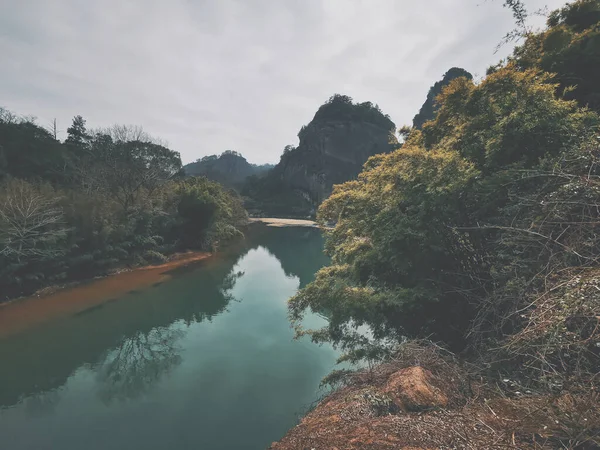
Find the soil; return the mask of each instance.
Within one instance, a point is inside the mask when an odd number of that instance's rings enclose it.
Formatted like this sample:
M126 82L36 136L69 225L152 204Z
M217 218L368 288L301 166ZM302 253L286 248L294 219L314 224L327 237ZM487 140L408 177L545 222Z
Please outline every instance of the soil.
M174 255L167 262L160 265L142 267L129 270L122 270L108 276L70 285L45 288L32 296L18 299L0 304L0 338L24 331L36 325L85 310L136 289L147 287L170 278L170 272L175 268L191 264L210 257L211 253L201 252L188 252Z
M598 449L594 435L600 428L600 417L597 397L562 395L564 396L534 395L508 398L498 392L493 392L484 381L468 382L468 376L461 377L458 370L432 372L420 366L404 367L392 363L379 366L374 373L363 372L349 381L346 386L329 395L280 441L272 444L271 450L351 450L510 449ZM577 430L579 434L575 437L572 430Z

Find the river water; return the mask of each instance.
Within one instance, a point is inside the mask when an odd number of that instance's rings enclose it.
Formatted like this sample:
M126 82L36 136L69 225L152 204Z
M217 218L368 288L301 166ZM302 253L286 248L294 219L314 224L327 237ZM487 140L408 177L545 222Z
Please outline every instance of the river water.
M305 228L270 228L255 224L243 243L216 256L184 268L175 269L168 281L130 291L93 308L0 339L0 448L14 450L27 449L112 449L175 449L179 450L264 449L297 423L298 418L318 396L319 381L334 368L337 354L330 346L316 346L306 339L295 340L287 318L287 299L312 279L316 271L328 262L322 253L322 239L318 230ZM305 325L315 328L326 323L321 317L312 314Z

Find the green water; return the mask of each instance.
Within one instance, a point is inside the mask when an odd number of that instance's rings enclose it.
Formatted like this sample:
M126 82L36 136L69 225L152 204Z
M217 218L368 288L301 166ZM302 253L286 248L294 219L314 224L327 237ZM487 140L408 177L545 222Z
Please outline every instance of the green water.
M297 423L298 417L317 397L320 379L334 368L336 353L331 347L315 345L306 340L295 341L287 317L286 300L309 281L326 260L322 254L322 241L318 230L302 228L270 228L257 225L238 247L216 257L177 271L172 279L164 283L114 299L98 308L0 340L0 449L33 449L128 449L208 449L264 449ZM307 326L316 327L325 323L320 316L307 317Z

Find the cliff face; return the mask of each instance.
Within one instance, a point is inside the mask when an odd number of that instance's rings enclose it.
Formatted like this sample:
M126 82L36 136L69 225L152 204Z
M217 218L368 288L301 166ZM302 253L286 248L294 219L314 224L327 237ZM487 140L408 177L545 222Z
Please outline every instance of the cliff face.
M238 186L244 182L249 176L256 175L264 175L273 165L260 165L251 164L239 153L232 151L227 151L218 156L214 155L208 156L191 163L184 166L185 174L191 176L203 176L228 186Z
M355 104L347 97L338 95L333 97L319 109L312 121L299 132L299 146L284 153L279 164L275 168L272 175L279 178L285 187L296 191L315 206L330 194L333 185L355 178L368 158L376 154L389 152L397 146L394 123L375 106L370 103Z
M368 158L376 154L389 152L397 148L399 144L395 136L395 126L388 116L383 114L379 107L369 102L354 103L349 96L335 95L320 107L309 124L302 127L298 135L299 147L287 146L278 164L262 179L249 178L242 189L246 208L250 214L258 216L291 217L303 218L314 215L319 204L331 193L333 185L356 178Z

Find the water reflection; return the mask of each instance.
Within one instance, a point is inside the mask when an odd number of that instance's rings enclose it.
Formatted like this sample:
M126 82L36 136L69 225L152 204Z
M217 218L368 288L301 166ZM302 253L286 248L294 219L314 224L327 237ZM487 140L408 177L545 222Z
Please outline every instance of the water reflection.
M32 417L41 417L53 413L55 410L60 398L60 390L58 389L46 392L40 392L28 397L24 401L24 408L28 415Z
M252 248L263 247L279 260L283 269L287 276L295 276L300 279L300 289L313 280L316 269L328 264L328 259L323 252L323 241L318 230L310 228L290 228L286 227L278 228L258 226L251 233ZM290 240L293 240L295 245L290 245Z
M180 343L192 323L211 322L214 317L225 313L231 302L242 301L233 295L234 288L243 273L235 270L235 264L253 249L264 248L279 261L286 275L299 277L301 287L310 282L316 270L327 262L322 252L322 242L317 230L284 228L276 229L253 226L245 241L212 259L172 271L174 279L166 283L157 283L150 290L136 291L79 315L44 325L24 333L0 340L0 408L13 406L21 402L29 414L44 414L52 411L60 397L60 389L79 368L88 367L93 369L98 387L98 395L105 404L138 398L147 392L182 362Z
M146 333L138 333L131 337L125 339L116 349L109 351L97 370L97 379L101 387L99 393L100 397L106 404L116 399L121 400L133 399L144 393L165 374L169 372L173 367L181 362L180 349L177 341L183 337L185 331L175 328L157 327Z

